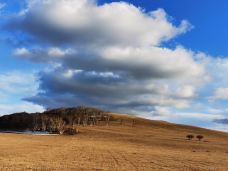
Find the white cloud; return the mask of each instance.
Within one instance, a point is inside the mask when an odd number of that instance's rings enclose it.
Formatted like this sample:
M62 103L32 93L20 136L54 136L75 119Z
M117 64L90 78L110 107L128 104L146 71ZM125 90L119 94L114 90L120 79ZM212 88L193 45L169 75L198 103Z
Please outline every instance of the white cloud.
M27 102L21 102L19 103L10 104L6 103L0 103L0 116L3 115L15 113L20 112L26 112L30 113L39 112L43 112L45 110L42 106Z
M228 132L228 125L216 124L215 124L212 126L208 128L211 129L221 131Z
M44 0L28 1L28 8L23 11L24 19L20 26L24 29L35 35L40 35L38 37L48 41L66 43L73 42L77 44L81 44L84 43L97 46L98 45L111 45L109 44L128 46L147 46L149 45L158 46L161 42L169 40L180 34L184 33L191 28L190 24L184 19L179 26L176 26L167 20L167 15L163 9L160 9L146 13L142 10L126 2L117 2L107 3L103 5L97 5L96 1L86 0L50 0L48 1ZM16 19L20 21L20 18Z
M210 91L209 97L207 97L210 102L214 102L218 100L227 100L228 98L228 87L227 89L228 81L227 77L228 71L228 58L226 57L214 57L201 53L200 55L199 53L199 58L202 58L205 63L205 68L207 72L209 77L207 87L207 91Z
M191 85L185 85L181 87L177 90L177 94L179 97L188 98L192 98L196 96L195 91L195 87Z
M22 57L27 57L31 55L28 49L24 48L16 48L14 51L14 55Z
M217 88L214 93L214 95L209 98L210 101L221 100L228 100L228 87L224 87L222 88Z
M67 55L70 55L74 53L75 52L71 49L61 50L63 49L58 48L54 47L56 48L49 48L48 51L49 52L47 52L49 57L58 57L56 58L60 57L58 58L63 57Z
M204 66L198 63L193 59L194 55L192 52L185 49L181 47L177 47L177 48L173 50L165 48L151 47L142 47L134 48L130 47L126 48L110 47L111 48L106 48L102 51L100 51L103 60L109 60L112 65L116 65L120 67L123 66L122 70L129 68L130 69L138 73L143 73L146 77L147 73L152 79L154 74L158 74L158 78L166 77L181 77L194 79L194 77L203 77L204 73ZM140 74L141 78L144 75Z
M167 107L155 106L154 110L150 112L151 117L150 115L150 117L154 118L155 117L171 117L175 116L175 113L171 112L170 108Z
M205 120L209 121L219 119L223 119L224 117L224 115L220 114L207 113L195 112L181 112L174 110L173 109L168 107L164 107L156 106L152 112L151 111L149 115L146 115L147 117L157 119L162 119L166 118L179 119L189 118L194 119Z

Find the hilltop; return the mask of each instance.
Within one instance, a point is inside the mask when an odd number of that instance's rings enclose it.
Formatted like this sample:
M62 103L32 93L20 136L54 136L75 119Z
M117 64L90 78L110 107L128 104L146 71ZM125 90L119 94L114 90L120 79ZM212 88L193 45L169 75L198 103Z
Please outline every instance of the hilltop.
M27 131L47 131L51 133L53 132L58 133L63 132L66 127L74 127L77 125L84 125L84 126L93 124L93 125L97 124L98 121L109 121L110 117L110 115L105 112L98 109L88 107L84 107L80 106L81 107L71 108L64 108L52 109L45 111L42 113L28 113L24 112L11 114L0 117L0 130L4 130Z

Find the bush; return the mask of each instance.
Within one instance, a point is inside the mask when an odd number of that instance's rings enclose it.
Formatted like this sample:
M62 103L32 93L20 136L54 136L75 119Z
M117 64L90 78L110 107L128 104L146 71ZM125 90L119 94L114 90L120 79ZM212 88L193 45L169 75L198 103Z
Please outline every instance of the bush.
M78 129L74 128L66 128L63 133L65 135L74 135L78 133Z
M197 135L196 137L200 142L203 138L203 136L201 135Z
M194 138L194 137L195 136L190 134L186 136L188 140L190 140Z

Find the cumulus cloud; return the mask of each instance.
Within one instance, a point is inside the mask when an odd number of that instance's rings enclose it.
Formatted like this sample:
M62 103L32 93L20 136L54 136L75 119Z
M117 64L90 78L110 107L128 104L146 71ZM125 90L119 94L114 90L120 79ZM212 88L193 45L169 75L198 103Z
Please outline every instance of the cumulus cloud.
M51 48L49 49L48 50L48 56L50 57L54 57L59 58L57 57L62 57L68 54L71 54L71 50L69 49L64 50L64 51L58 48Z
M32 61L32 62L43 63L52 63L56 62L62 57L73 54L75 52L71 49L67 49L63 50L59 48L55 47L51 47L46 49L42 48L36 48L30 49L23 47L19 48L16 48L14 51L14 56L20 57L20 58Z
M226 87L224 88L217 88L214 93L215 94L208 99L212 101L219 100L228 100L228 88Z
M30 52L26 50L23 48L16 51L17 56L23 57L28 59L28 54L31 53L29 56L29 59L33 61L44 62L61 62L65 67L73 69L78 68L76 69L87 70L105 72L110 71L114 71L119 73L123 72L129 76L135 78L140 79L173 78L183 78L187 79L191 78L193 82L203 80L204 74L205 74L203 65L193 59L195 55L193 52L187 50L182 47L178 47L173 50L165 48L153 47L141 47L135 48L129 47L125 48L115 47L100 47L99 49L95 49L87 48L71 50L68 49L64 50L58 48L42 49L34 49ZM62 59L52 58L54 57L62 57ZM166 62L169 61L169 64Z
M148 112L153 111L155 106L165 107L170 106L180 109L187 108L191 105L193 99L197 97L198 88L204 84L208 79L205 68L206 64L206 60L196 53L181 46L172 49L163 47L163 43L189 31L192 27L187 20L180 21L179 25L175 25L168 19L170 18L163 9L158 9L154 11L146 12L144 10L126 2L115 2L98 5L96 1L88 0L31 0L27 2L27 7L21 11L18 15L9 21L6 28L25 37L24 41L32 41L32 46L19 47L14 53L17 57L27 59L33 62L49 64L50 68L39 73L39 92L24 99L26 100L47 107L86 105L100 107L108 110L131 113Z
M181 21L180 25L176 26L169 22L167 15L163 9L160 9L146 13L143 10L125 2L117 2L107 3L103 5L98 5L94 0L61 0L57 1L53 0L45 1L47 0L31 0L33 1L28 1L27 8L22 11L18 17L9 24L9 27L24 30L30 33L37 38L45 41L57 44L66 44L73 43L79 45L85 45L102 46L106 45L139 46L152 45L157 46L163 42L169 40L174 37L187 31L191 28L190 24L185 20Z
M178 90L177 95L184 98L192 98L196 96L195 89L195 87L191 85L186 85L181 87L177 90L177 92Z
M207 98L211 104L221 101L225 101L228 100L228 86L227 88L228 82L227 76L228 72L228 59L224 57L219 57L215 58L211 57L206 57L207 61L206 68L207 71L210 76L210 83L207 89L210 91L210 95ZM226 110L225 107L221 110Z
M24 48L17 48L16 50L15 48L14 55L23 57L27 57L31 55L28 49Z

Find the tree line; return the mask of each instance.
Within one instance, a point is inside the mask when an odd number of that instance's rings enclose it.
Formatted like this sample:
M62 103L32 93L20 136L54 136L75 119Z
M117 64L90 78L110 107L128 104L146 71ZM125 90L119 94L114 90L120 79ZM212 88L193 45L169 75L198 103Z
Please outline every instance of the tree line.
M0 117L0 129L5 130L18 130L25 131L23 130L38 131L47 131L51 133L56 133L61 134L67 131L72 133L77 131L76 129L77 125L81 125L85 126L90 125L96 125L100 122L109 125L110 120L114 119L110 115L103 111L98 109L80 106L76 108L66 108L50 109L42 113L36 113L30 114L25 112L12 114L11 115L7 115Z

